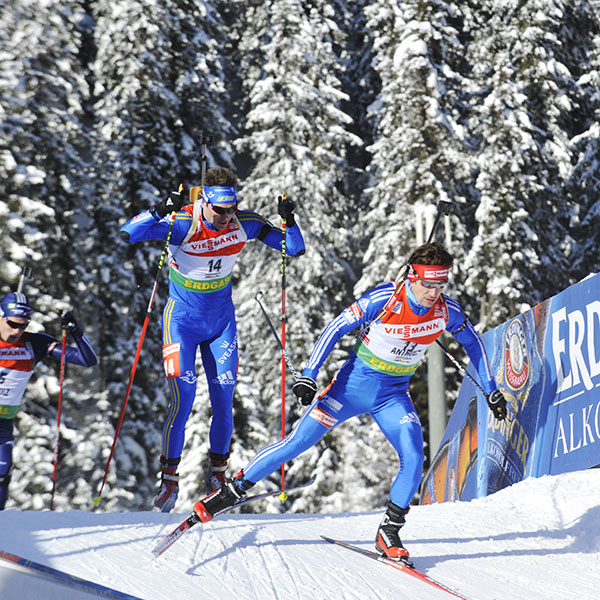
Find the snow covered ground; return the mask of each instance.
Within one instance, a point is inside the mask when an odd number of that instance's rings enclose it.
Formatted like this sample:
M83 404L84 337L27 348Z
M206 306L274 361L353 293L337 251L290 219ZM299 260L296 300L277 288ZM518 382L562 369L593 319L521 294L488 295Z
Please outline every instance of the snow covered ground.
M153 512L123 513L62 512L9 510L0 513L0 549L145 600L230 599L357 600L432 600L452 597L439 591L394 569L319 539L322 534L370 548L382 511L354 514L310 514L226 515L204 526L198 525L156 560L151 553L153 546L187 516L187 512L167 515ZM534 600L585 600L598 598L600 587L600 469L527 480L484 499L412 508L402 535L417 567L471 600L507 600L523 598ZM47 584L42 596L30 580L0 560L0 599L9 600L84 598L99 597Z

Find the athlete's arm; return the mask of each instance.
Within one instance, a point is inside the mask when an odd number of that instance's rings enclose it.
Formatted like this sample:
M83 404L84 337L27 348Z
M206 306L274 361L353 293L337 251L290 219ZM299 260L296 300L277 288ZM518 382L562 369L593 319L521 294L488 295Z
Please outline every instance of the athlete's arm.
M129 220L120 230L120 237L125 241L129 243L152 240L166 240L169 231L171 220L171 214L167 215L162 219L148 210L146 210ZM182 210L176 213L170 240L173 245L179 245L185 236L192 224L192 214Z
M239 220L247 234L249 239L258 239L268 246L276 250L281 251L282 247L282 230L276 227L257 213L250 211L238 211L237 215ZM305 245L302 234L299 227L296 222L293 227L286 227L286 254L293 256L302 255L305 250Z
M446 296L445 297L449 311L449 322L446 328L465 349L471 361L478 372L482 387L486 393L490 393L496 389L496 383L493 377L483 342L481 338L457 301Z
M91 367L97 364L97 357L91 343L80 328L72 333L76 347L67 345L65 348L65 361L72 364L87 367ZM55 339L54 337L44 333L33 333L30 338L34 353L36 363L48 356L60 361L62 356L62 343Z
M380 285L368 291L340 313L324 330L318 340L308 360L306 367L303 371L303 375L315 379L320 368L340 338L360 326L369 323L375 319L394 291L396 285L392 282Z

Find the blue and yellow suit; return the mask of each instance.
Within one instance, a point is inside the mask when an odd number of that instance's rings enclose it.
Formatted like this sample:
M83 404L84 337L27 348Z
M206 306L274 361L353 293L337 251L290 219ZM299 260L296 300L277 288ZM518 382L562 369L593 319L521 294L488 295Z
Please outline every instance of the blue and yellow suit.
M196 354L199 347L207 381L213 416L209 433L210 453L227 456L233 429L232 405L238 367L238 342L231 280L234 264L247 240L258 239L271 248L281 251L283 233L255 212L239 210L225 229L217 232L203 217L193 226L193 208L191 204L176 213L169 245L169 295L163 311L162 324L163 346L163 364L169 385L170 399L167 417L162 432L162 454L167 464L178 464L183 449L185 425L190 414L196 393ZM121 230L130 243L167 238L171 215L158 219L148 210L127 222ZM296 255L304 251L304 242L299 226L286 227L286 253Z

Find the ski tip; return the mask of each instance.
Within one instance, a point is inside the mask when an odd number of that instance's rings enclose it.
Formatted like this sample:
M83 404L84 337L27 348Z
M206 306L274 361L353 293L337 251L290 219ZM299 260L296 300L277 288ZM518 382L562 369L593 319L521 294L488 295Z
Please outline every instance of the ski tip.
M99 496L97 497L92 499L92 502L97 506L98 506L101 500L101 496Z
M282 491L279 495L278 497L281 502L285 502L288 498L288 496L286 492L284 491Z

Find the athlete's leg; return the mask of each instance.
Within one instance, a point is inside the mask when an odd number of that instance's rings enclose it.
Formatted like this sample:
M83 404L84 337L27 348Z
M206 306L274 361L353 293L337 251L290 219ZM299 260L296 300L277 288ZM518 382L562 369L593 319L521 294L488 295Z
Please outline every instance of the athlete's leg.
M191 411L196 392L196 371L195 364L199 333L195 331L190 331L191 322L189 318L179 315L174 311L175 301L169 297L163 312L163 363L168 382L170 396L167 417L163 426L162 439L162 453L165 460L171 463L180 459L184 443L185 427Z
M262 449L248 465L243 469L243 479L254 484L277 469L283 463L293 459L314 445L327 433L348 419L365 412L365 406L369 406L370 386L359 385L349 374L351 370L346 363L342 368L332 383L306 411L294 428L285 438Z
M201 356L207 380L212 411L212 417L209 434L210 452L215 455L227 456L233 431L233 392L237 377L239 359L238 354L237 332L233 304L223 316L225 326L216 337L200 345Z
M390 498L395 505L404 509L408 507L418 488L421 479L424 459L422 427L407 390L398 392L391 389L378 399L377 405L371 414L388 440L398 453L400 464L399 472L391 487Z
M8 488L11 476L12 468L12 452L14 444L13 431L13 423L12 419L0 419L0 510L4 510L8 497Z
M289 461L316 444L323 435L349 418L365 412L364 405L370 402L364 398L376 392L378 386L359 385L360 378L356 377L354 382L348 382L348 376L353 370L349 360L340 371L335 381L307 410L291 432L282 440L263 448L249 464L234 478L228 481L218 490L195 503L194 510L202 522L210 521L214 515L240 501L250 487L277 469L281 463Z

